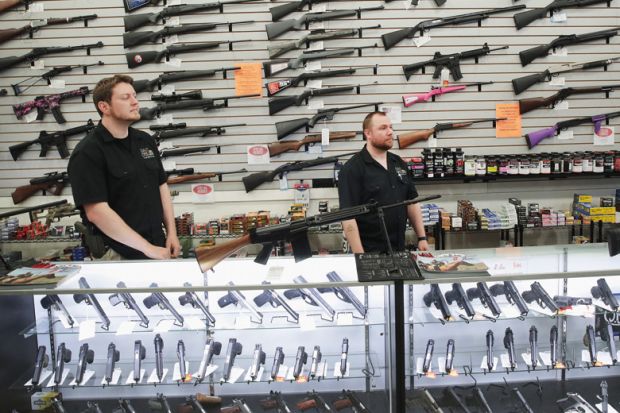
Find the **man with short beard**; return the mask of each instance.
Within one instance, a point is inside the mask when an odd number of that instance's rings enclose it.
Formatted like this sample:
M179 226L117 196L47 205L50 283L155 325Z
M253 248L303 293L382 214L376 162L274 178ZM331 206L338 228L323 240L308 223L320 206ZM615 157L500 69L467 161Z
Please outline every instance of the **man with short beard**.
M365 204L373 200L381 205L401 202L418 196L412 177L405 162L398 156L389 152L393 145L393 131L391 121L384 112L372 112L365 117L363 124L363 131L367 142L363 149L349 160L340 171L338 181L340 208L345 208ZM342 221L344 233L353 253L374 252L387 253L388 249L382 227L377 214L366 214L358 218ZM385 221L393 251L403 251L405 247L405 238L406 222L408 218L418 238L418 250L428 250L428 243L426 239L421 210L419 203L384 210Z
M94 257L105 259L165 259L178 256L180 252L180 245L177 235L171 198L167 183L167 177L163 168L156 144L149 134L130 127L132 123L140 119L139 105L131 76L116 75L99 81L93 91L94 103L101 117L101 121L75 148L70 158L68 169L75 205L80 209L87 228L97 236L102 236L105 246ZM165 234L162 225L167 229Z

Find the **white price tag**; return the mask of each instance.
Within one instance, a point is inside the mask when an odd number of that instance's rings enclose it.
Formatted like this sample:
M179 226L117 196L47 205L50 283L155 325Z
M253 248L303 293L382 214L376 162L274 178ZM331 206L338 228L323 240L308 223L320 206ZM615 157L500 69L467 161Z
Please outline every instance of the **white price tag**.
M178 40L178 35L174 34L175 35L172 35L165 37L165 43L168 44L173 44L178 43L179 39Z
M420 47L428 43L431 39L430 35L426 34L416 38L413 38L413 41L416 47Z
M159 123L163 124L174 123L174 121L173 114L164 114L160 116L158 123Z
M597 360L604 365L612 365L613 363L610 353L606 351L601 351L597 352Z
M323 149L320 143L312 143L308 144L308 153L317 154L321 154L323 153Z
M552 77L550 81L548 83L549 86L558 86L562 87L565 86L565 78L563 77Z
M160 142L158 148L160 151L166 149L173 149L174 147L173 143L172 142L168 140L163 140L165 141Z
M325 29L325 23L322 21L314 21L309 24L309 30L320 30Z
M279 186L280 190L287 190L289 189L287 175L289 174L285 173L279 180Z
M350 364L348 361L346 364L346 369L343 376L341 369L341 361L337 361L334 366L334 377L338 378L339 377L349 377L350 369Z
M299 320L299 325L301 330L313 330L316 328L316 324L314 319L315 318L304 314L301 314Z
M44 12L44 4L40 2L34 2L36 3L31 3L28 8L28 12L31 13L39 13Z
M380 105L379 107L379 111L382 111L386 113L388 117L392 122L394 124L398 124L402 123L402 110L400 107L396 106L390 106Z
M569 140L574 138L572 130L562 130L557 137L560 140Z
M176 163L175 161L167 160L162 160L162 164L164 168L164 170L172 170L176 169Z
M553 13L553 14L549 19L550 24L551 23L563 23L567 21L567 15L565 12L557 11Z
M50 83L49 87L53 89L64 89L65 87L65 81L60 79L52 79L50 82Z
M176 57L174 58L170 58L169 61L166 61L165 64L169 66L177 68L181 67L182 61L180 58L176 58Z
M250 328L252 323L251 316L250 314L238 314L236 318L235 319L235 329L238 330L244 330Z
M140 370L139 378L136 382L134 379L134 370L131 371L128 376L125 384L130 385L136 383L140 383L143 379L146 372L145 368Z
M321 41L311 42L307 50L309 51L313 51L320 50L324 49L324 45L323 41Z
M180 18L179 16L175 16L167 19L167 23L172 26L179 26L180 24ZM180 1L175 1L173 0L174 3L176 3L180 4ZM172 4L172 2L168 2L168 4L166 5L171 6Z
M521 356L526 365L531 367L532 366L532 362L531 358L530 353L522 353ZM538 366L539 363L538 362L538 356L536 356L536 360Z
M78 340L83 341L95 337L95 334L96 324L95 320L84 320L86 321L82 321L79 325L79 336Z
M504 353L500 355L501 363L502 361L502 366L507 369L511 369L510 359L508 353ZM519 368L518 367L518 363L517 365L516 360L514 360L515 364L515 369Z
M550 53L551 56L555 56L562 57L568 56L568 49L565 47L558 47Z
M175 93L175 86L172 84L165 84L160 91L161 94L165 94L167 95Z
M445 68L443 68L440 73L440 80L441 84L445 84L449 83L451 74L449 69Z
M133 331L136 325L136 323L132 321L123 321L119 326L116 332L117 337L118 336L123 335L127 335L132 334Z
M216 201L215 196L215 188L213 184L207 183L202 183L198 184L191 184L192 202L195 203L213 203Z
M347 313L339 313L337 317L337 325L348 326L352 325L353 323L353 314L349 312L345 312Z
M85 385L90 379L90 378L94 376L95 372L92 370L86 370L82 378L81 383L77 383L75 377L74 379L70 381L69 386L76 386Z
M586 349L582 349L581 360L583 362L590 363L591 365L591 360L589 352L590 351Z
M184 381L190 382L191 378L191 374L187 373L190 377L186 377L185 380L182 380L181 374L180 371L180 364L181 363L177 362L174 364L173 371L172 380L177 382L180 381ZM189 362L185 360L185 371L189 373Z
M485 355L482 360L480 368L481 370L485 370L488 371L487 356ZM497 368L498 363L498 359L497 357L493 357L492 371L495 371Z
M117 368L115 368L113 372L112 377L109 383L107 381L105 377L102 378L101 385L103 386L110 385L114 385L118 384L119 381L122 373L121 369Z
M158 377L157 376L157 369L153 369L153 370L149 377L147 381L147 383L153 383L151 384L158 383L165 383L165 378L167 374L168 370L167 368L164 368L162 373L162 377L160 381Z
M411 0L405 0L401 3L403 3L403 6L405 10L409 10L411 8L412 4Z
M199 318L195 317L189 317L185 319L185 323L188 329L193 330L204 330L206 327L205 322Z
M312 111L315 110L323 109L324 107L324 101L321 99L311 99L308 104L307 109Z
M330 142L329 138L330 134L329 128L323 128L321 131L321 145L324 146L328 146Z
M233 367L230 372L229 378L225 382L232 383L234 383L238 381L238 380L242 375L245 369L237 367ZM224 382L225 381L223 379L220 381Z
M316 4L312 5L312 12L323 12L327 11L327 5L323 3L324 4Z
M282 279L282 275L284 272L284 267L282 266L271 266L268 270L266 275L265 280L271 282L277 282L281 280Z
M569 109L569 102L565 100L564 100L555 104L553 108L555 110L565 110Z
M254 381L259 382L261 381L264 370L264 366L261 365L259 369L255 378L253 378L250 376L251 372L251 368L247 370L244 380L244 381L249 382Z
M322 80L320 79L312 79L308 80L306 87L310 89L318 89L322 88Z
M314 378L319 379L327 376L327 363L326 361L322 361L317 364L317 369Z
M615 142L615 128L612 126L608 126L602 125L598 132L593 133L593 142L595 146L602 145L613 145Z
M549 351L544 351L546 352L539 352L539 358L542 362L541 366L551 366L551 356Z
M312 61L308 62L305 66L305 71L310 71L308 72L316 71L320 71L322 66L321 67L321 62L317 60L318 61Z
M437 140L434 136L430 136L428 140L427 141L427 147L430 148L436 148L437 146Z
M39 379L39 385L41 385L41 387L45 387L43 385L48 378L53 374L53 371L49 370L45 370L41 372ZM24 385L24 387L31 387L32 385L32 379L29 379Z

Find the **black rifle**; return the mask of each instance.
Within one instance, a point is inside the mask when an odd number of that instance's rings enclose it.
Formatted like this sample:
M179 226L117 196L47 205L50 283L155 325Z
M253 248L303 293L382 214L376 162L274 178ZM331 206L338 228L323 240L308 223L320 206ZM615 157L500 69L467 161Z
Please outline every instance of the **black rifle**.
M90 349L88 344L84 343L80 348L77 367L76 366L75 381L79 385L83 380L84 374L86 370L87 364L91 364L94 360L94 350Z
M266 288L264 291L253 299L254 303L259 307L261 307L268 303L274 308L281 307L287 312L296 324L299 320L299 314L289 306L285 299L277 292L271 288ZM263 281L262 284L265 285L270 285L269 281Z
M451 304L456 301L457 305L466 313L467 317L472 318L475 316L475 312L461 284L459 283L452 283L452 290L446 292L445 297L448 304Z
M446 3L446 0L434 0L434 1L437 6L441 6ZM416 6L419 4L419 0L411 0L411 4ZM387 0L386 3L388 3L395 0Z
M555 325L551 327L550 332L550 356L551 364L552 368L555 368L558 363L557 351L558 341L558 332L557 325L556 327Z
M503 340L504 346L508 353L509 362L511 370L514 371L516 367L516 358L514 344L514 339L512 330L508 327L505 331L505 335Z
M320 349L320 346L316 345L315 344L313 351L311 363L309 373L310 378L315 378L319 372L318 373L319 364L322 360L322 353ZM323 374L318 374L321 375Z
M442 316L443 320L448 321L452 318L448 305L445 298L440 289L438 284L434 283L430 285L430 291L423 295L423 300L426 306L430 308L431 304L434 304L435 308L441 311Z
M586 326L586 332L584 336L583 341L588 348L590 359L592 365L598 365L597 353L595 333L594 327L591 325Z
M308 5L311 10L312 5L327 0L301 0L299 1L292 1L285 4L273 7L268 10L272 16L272 21L276 21L287 15L296 11L303 11L304 6Z
M262 184L273 181L276 176L282 177L290 172L297 171L316 166L332 163L336 163L338 159L346 156L353 155L353 153L350 153L341 155L328 157L321 157L306 161L297 161L284 164L273 170L254 173L241 178L247 193L255 189Z
M320 306L327 314L326 320L333 321L335 314L335 310L324 300L319 291L315 288L307 288L301 287L297 289L292 289L284 291L284 296L288 299L292 299L300 297L307 303L314 306ZM306 279L301 275L293 279L296 284L307 284Z
M488 330L486 334L486 338L487 358L487 368L489 372L493 371L494 365L494 354L493 350L494 342L494 335L492 331L493 330Z
M6 29L0 30L0 44L17 37L28 32L31 38L32 34L44 27L48 26L72 23L78 21L83 21L85 26L88 25L87 21L97 18L96 14L91 15L87 15L71 17L53 18L38 20L33 20L28 24L18 28Z
M134 310L140 319L140 326L144 328L148 328L149 320L142 311L134 299L131 293L120 291L109 296L109 301L114 307L120 303L124 304L125 308ZM125 283L121 281L117 285L117 289L126 289Z
M503 284L496 284L490 287L489 289L491 293L494 297L501 295L505 295L507 300L510 304L515 305L518 309L522 318L528 314L529 310L523 298L519 293L513 281L504 281Z
M69 151L67 145L67 138L70 136L86 132L88 132L95 127L94 123L89 119L88 124L60 131L49 132L45 131L41 131L38 138L34 140L10 146L9 150L13 159L16 160L32 145L39 144L42 146L38 157L46 157L47 152L51 147L56 146L60 155L63 159L69 156Z
M173 82L197 78L200 77L210 77L221 71L222 72L226 73L227 71L239 69L239 67L228 67L224 68L204 70L178 71L165 72L153 79L149 80L148 79L134 80L132 85L137 93L144 91L153 91L157 88L161 87L161 85L168 84Z
M69 313L58 295L54 294L44 296L40 302L42 307L47 310L53 309L56 311L61 312L64 316L68 324L69 324L72 328L74 324L74 320Z
M84 293L80 294L74 294L73 297L75 302L79 304L79 303L84 302L88 305L93 306L97 313L102 323L101 328L107 331L109 328L110 320L104 311L95 295L92 293ZM89 289L91 288L87 281L83 276L79 280L79 284L80 288L85 289Z
M352 54L356 52L360 52L365 49L378 47L376 43L372 45L359 47L352 47L329 49L310 51L305 51L296 57L288 59L277 59L263 62L263 67L266 77L270 77L288 69L296 69L304 66L306 62L316 60L333 57L337 57Z
M152 101L156 101L168 103L184 101L185 100L198 100L203 98L202 91L200 90L194 90L189 92L179 94L173 93L169 95L159 94L150 96Z
M617 300L611 290L607 282L604 278L597 279L597 285L591 288L591 292L592 296L596 299L601 299L604 303L615 311L618 310L619 305Z
M232 127L247 126L244 122L243 124L234 124L217 126L213 126L181 128L174 130L163 130L157 131L153 134L153 138L158 142L167 139L189 136L205 137L209 135L220 135L226 133L226 128Z
M85 75L88 67L104 65L104 61L98 61L97 63L81 65L75 65L55 66L50 70L40 75L34 76L29 77L15 84L10 84L16 97L17 96L22 94L36 84L41 80L45 80L49 86L51 83L51 79L57 76L62 73L68 72L78 68L82 68ZM25 82L36 78L36 80L28 85L27 87L23 88L20 86Z
M256 380L257 377L260 370L260 366L265 364L266 358L266 353L262 349L262 344L256 344L255 347L252 364L249 370L249 375L252 380Z
M156 43L160 38L164 38L168 36L203 31L207 31L215 29L217 26L226 25L232 26L233 24L252 23L255 21L242 21L238 22L206 23L185 24L178 26L167 26L160 30L156 31L125 32L123 36L123 44L126 49L146 43Z
M256 309L245 297L241 292L235 289L229 289L227 294L223 296L218 299L218 304L220 308L233 304L237 306L241 306L248 310L251 314L255 318L257 323L262 323L263 314ZM229 286L234 286L234 282L229 282Z
M168 46L162 50L157 50L129 53L126 54L126 58L128 66L131 69L150 63L157 63L165 58L167 59L171 56L183 53L186 53L208 49L212 49L224 44L232 45L233 43L246 42L251 40L235 40L231 41L214 41L198 43L181 43Z
M309 24L313 22L319 22L334 19L352 16L360 16L363 11L383 10L385 6L381 5L378 6L345 10L336 10L320 12L313 12L307 13L298 19L294 19L281 21L267 24L266 29L268 40L272 40L277 37L291 30L301 30Z
M180 304L184 306L190 304L194 308L198 308L202 311L206 318L208 325L215 325L216 320L207 307L207 304L203 303L199 296L193 291L188 291L182 295L178 298ZM191 287L191 283L184 283L184 287Z
M354 307L361 318L365 318L367 313L367 308L359 299L350 289L349 287L343 286L337 286L333 287L316 288L321 293L327 293L332 292L341 300L352 305ZM343 279L334 271L327 273L326 276L330 283L342 283Z
M218 10L223 11L223 5L244 3L257 0L233 0L229 1L219 1L210 3L196 4L184 4L169 6L156 13L134 14L124 16L124 25L125 31L131 31L146 25L155 24L160 20L164 20L170 17L196 13L197 12L212 10Z
M180 122L178 123L170 123L166 125L157 125L159 124L150 125L149 128L152 131L157 132L168 131L172 130L183 129L187 127L187 123L185 122Z
M513 17L515 25L518 30L529 25L536 20L545 18L548 12L552 15L554 11L563 10L567 8L578 8L601 3L608 3L610 0L555 0L546 6L541 8L536 8L519 13L516 13Z
M244 95L234 95L221 97L200 99L169 103L160 103L153 107L147 108L140 108L139 113L140 111L141 120L152 120L159 116L163 113L171 111L183 110L196 108L200 108L205 111L228 106L228 100L233 99L238 99L248 97L255 97L260 95L258 94L248 94ZM223 103L214 103L218 101L223 99Z
M417 32L422 33L436 27L460 25L469 23L478 22L478 23L487 18L491 15L501 13L522 9L526 7L525 5L518 5L481 11L423 21L412 27L381 35L385 50L387 50L406 38L413 38Z
M67 349L64 342L59 345L57 352L56 360L56 364L54 370L54 382L57 386L60 385L63 378L63 375L65 363L69 363L71 360L71 350Z
M299 346L298 349L294 366L293 371L293 378L298 379L302 372L303 366L307 363L308 355L306 351L305 350L305 346Z
M536 301L541 308L545 308L556 314L559 309L555 303L539 282L536 281L530 285L531 290L524 291L522 295L526 302L529 303Z
M402 66L407 81L414 74L420 70L425 74L425 67L431 65L435 67L433 74L433 79L439 78L443 69L447 68L455 81L463 78L460 66L460 61L466 59L477 59L494 51L510 48L507 46L499 47L491 49L486 42L481 48L455 53L444 55L440 52L435 52L433 58L429 60L412 64Z
M340 361L340 368L339 366L341 376L344 376L348 369L348 358L349 346L349 342L348 338L343 338L342 345Z
M179 340L177 344L177 355L179 366L179 371L182 383L183 382L185 382L187 374L186 362L185 351L185 346L183 340Z
M531 326L529 332L530 355L531 364L534 369L537 367L538 360L537 341L538 334L536 326Z
M206 342L203 352L203 358L202 358L200 370L198 374L198 379L195 384L201 383L205 379L207 367L211 364L211 361L214 355L219 355L221 351L222 346L221 342L217 342L210 338Z
M351 29L330 30L320 29L314 30L297 40L271 46L268 46L269 58L273 59L289 51L299 49L305 44L314 41L318 41L359 35L361 36L362 30L367 29L372 29L381 28L381 24L375 26L363 27Z
M101 48L104 46L103 42L96 42L98 43L84 45L72 46L42 47L32 49L31 51L21 56L15 56L0 58L0 71L10 68L22 62L32 62L43 56L50 54L63 53L68 51L95 48Z
M116 363L120 358L120 352L116 348L115 344L111 342L108 347L106 363L106 367L104 379L108 384L111 382L113 375Z
M160 158L165 159L163 158L178 156L183 156L196 153L204 153L217 146L200 146L198 147L193 147L178 149L165 149L161 150L160 154Z
M280 367L284 360L285 356L282 347L277 346L275 351L270 376L272 380L276 380Z
M425 353L423 360L422 372L426 374L427 373L431 370L431 366L434 349L434 340L430 338L427 342Z
M341 111L355 109L370 106L377 106L382 104L384 102L376 102L371 103L349 106L336 108L322 109L318 111L315 115L310 118L300 118L292 120L279 122L275 123L278 139L281 139L296 131L301 128L305 127L307 129L314 127L317 123L324 120L328 121L333 120L335 114Z
M357 69L362 68L373 67L375 66L358 66L345 69L329 70L313 72L305 72L295 77L291 78L272 81L265 84L268 96L272 97L286 89L298 86L302 81L306 85L308 80L312 79L325 78L340 75L349 75L355 73Z
M610 357L614 366L617 362L617 350L616 345L614 339L614 332L612 324L603 316L596 319L601 321L596 325L601 339L607 343Z
M480 300L484 307L488 308L495 318L499 317L501 313L501 309L491 294L487 285L486 282L477 282L477 287L473 288L469 288L467 291L467 295L470 300L477 298Z
M179 314L162 292L156 291L150 295L146 297L143 301L144 305L149 309L156 305L163 310L167 310L174 316L175 320L175 325L183 326L184 320L183 316ZM158 288L157 283L152 283L149 288Z
M133 361L134 361L133 366L133 379L136 383L140 381L141 375L141 366L142 360L144 360L146 356L146 348L142 344L142 340L136 340L134 344Z
M539 72L512 80L513 92L518 95L532 86L538 83L549 81L558 74L581 70L603 67L607 71L607 66L620 59L620 57L606 59L582 63L572 63L551 67L542 72Z
M268 397L259 401L259 403L264 411L271 410L275 410L279 413L293 413L289 407L282 397L281 392L271 390Z
M46 353L46 346L39 346L35 358L35 365L32 377L31 382L33 386L37 386L39 383L41 374L44 368L48 366L49 362L49 358Z
M163 369L163 353L164 343L162 338L160 334L156 334L154 340L155 362L156 374L159 382L161 383L164 374Z
M354 411L360 413L370 413L370 410L364 405L353 391L347 390L343 390L341 396L332 404L337 412L345 408L350 408Z
M242 344L238 342L235 338L230 338L225 359L223 370L223 380L228 381L230 377L231 371L234 365L234 361L236 357L242 353Z
M307 89L300 95L280 96L269 99L268 103L269 107L269 114L272 115L292 106L299 106L305 103L306 104L311 97L317 96L321 96L336 93L348 91L356 89L359 91L359 88L363 85L351 85L347 86L328 87L319 89Z
M519 56L522 66L525 66L538 58L547 56L550 51L560 47L565 47L571 45L603 39L608 39L618 34L618 28L616 28L582 34L561 35L549 43L541 45L519 52Z

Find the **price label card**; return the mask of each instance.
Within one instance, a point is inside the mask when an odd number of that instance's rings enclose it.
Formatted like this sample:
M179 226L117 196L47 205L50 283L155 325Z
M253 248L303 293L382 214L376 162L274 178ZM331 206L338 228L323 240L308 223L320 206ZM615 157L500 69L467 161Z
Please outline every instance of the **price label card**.
M314 21L309 24L309 30L320 30L325 29L325 23L322 21Z
M36 3L31 3L28 8L28 12L31 13L39 13L44 12L44 4L40 2L34 2Z
M329 138L330 134L329 128L322 128L321 133L321 145L324 146L328 146L330 142Z
M303 314L301 314L299 320L299 325L301 330L312 330L316 329L316 324L314 318L310 316Z
M101 384L102 386L111 385L117 385L120 379L122 373L121 369L117 368L115 368L113 372L112 377L109 383L107 381L105 377L102 378Z
M165 94L167 95L175 93L175 86L172 84L165 84L160 91L161 94Z
M251 146L247 146L246 150L247 158L247 162L249 165L266 164L270 164L270 158L268 145L253 145Z
M317 154L321 154L323 153L323 149L321 144L319 143L310 143L308 146L308 153Z
M170 58L170 60L164 63L166 64L166 65L177 68L181 67L182 61L180 58L176 58L176 57L174 58Z
M508 353L504 353L500 355L500 357L501 361L504 368L511 369L510 360ZM519 368L518 367L515 359L515 369Z
M289 174L285 173L279 180L279 186L280 190L284 191L289 189L287 175Z
M146 371L145 369L141 369L140 372L137 382L135 379L134 381L134 372L133 370L130 372L128 376L125 384L130 385L136 383L140 383L144 377Z
M60 79L52 79L50 82L50 83L49 87L53 89L64 89L65 87L65 81Z
M173 327L175 320L171 319L167 319L165 320L161 320L154 329L152 333L165 333L169 331Z
M306 87L312 89L318 89L322 88L322 80L320 79L310 79L307 84Z
M570 140L574 138L572 130L564 130L560 132L560 134L556 137L560 140Z
M226 381L222 379L221 381L224 382L233 383L237 382L242 375L245 370L242 368L237 367L233 367L230 372L229 378Z
M549 19L550 23L562 23L567 22L567 15L565 12L557 11L553 13L553 14Z
M249 382L254 381L259 382L261 381L264 370L264 366L261 366L259 369L255 378L253 378L250 376L251 372L251 369L248 369L245 376L244 381Z
M550 81L548 82L547 82L549 86L557 86L561 87L565 86L565 78L563 77L552 77Z
M34 110L23 116L22 119L28 123L31 123L37 120L37 118L38 114L36 110ZM64 319L63 325L67 328L70 328L70 324L66 321L65 317L58 315L61 320L61 323Z
M324 101L321 99L313 99L309 101L307 108L307 109L312 111L322 109L324 108Z
M564 47L560 47L558 48L557 48L550 53L551 56L555 56L562 57L568 56L568 49Z
M606 126L602 125L598 131L593 134L593 141L594 145L613 145L615 142L615 128L612 126Z
M127 335L132 334L136 325L136 323L132 321L123 321L120 325L116 332L117 337L118 336L123 335Z
M427 141L427 147L430 148L436 148L437 146L437 139L433 136L431 136Z
M305 66L305 71L311 71L309 72L316 71L320 71L322 66L320 61L309 61Z
M334 376L335 378L344 377L349 377L350 369L350 364L351 363L347 362L346 367L346 369L343 376L341 369L341 361L337 361L334 366Z
M430 35L429 35L425 33L425 34L419 37L413 39L414 44L416 47L420 47L426 44L431 41L431 39Z
M173 367L173 371L172 378L173 381L181 381L182 377L181 376L180 370L180 366L179 362L176 362ZM185 360L185 371L189 373L189 362ZM186 378L185 382L186 381L188 381L192 378L190 377L191 378Z
M96 325L95 320L85 320L80 323L79 328L79 336L78 341L82 341L93 338L95 337L95 333Z
M382 111L386 113L388 117L392 122L393 124L397 124L402 123L402 111L400 107L394 106L390 106L380 105L379 107L379 111Z
M174 34L175 35L172 35L165 37L165 43L168 44L173 44L178 43L179 39L178 40L178 35Z
M309 51L313 51L320 50L324 49L324 45L323 41L316 41L311 43L307 50Z
M569 109L569 102L565 100L564 100L555 104L553 108L555 110L565 110Z
M489 368L487 361L487 356L485 355L482 360L480 367L481 370L485 370L488 371L488 366ZM497 357L493 357L492 366L492 370L490 371L495 371L497 368L498 363L498 359Z
M172 26L179 26L180 24L180 18L179 16L175 16L167 19L167 23ZM168 2L168 6L172 6L172 2ZM180 1L176 1L174 2L180 4Z
M162 377L160 381L158 377L157 376L157 369L154 369L150 375L147 381L147 383L155 384L158 383L165 383L165 378L167 374L168 370L167 368L164 368L162 373Z

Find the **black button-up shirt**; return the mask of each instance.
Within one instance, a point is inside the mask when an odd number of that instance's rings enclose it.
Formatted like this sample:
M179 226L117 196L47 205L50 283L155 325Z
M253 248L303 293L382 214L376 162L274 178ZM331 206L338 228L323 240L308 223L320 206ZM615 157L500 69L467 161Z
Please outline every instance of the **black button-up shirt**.
M144 132L129 127L129 136L124 139L115 139L101 123L78 144L70 157L68 169L75 205L82 210L82 218L86 219L82 205L101 202L105 202L133 229L152 244L165 247L165 236L163 230L163 210L159 188L166 180L166 175L161 162L156 144L150 135ZM141 259L146 258L142 253L110 238L103 234L106 244L127 259Z
M373 158L365 147L344 165L339 174L338 181L340 208L346 208L376 201L381 205L395 203L414 198L418 196L412 177L405 162L398 156L392 153L387 152L387 170ZM387 252L387 245L379 219L376 214L368 214L356 218L362 244L365 252ZM407 217L407 207L403 206L384 210L386 224L392 247L396 251L402 251L405 247L405 233Z

